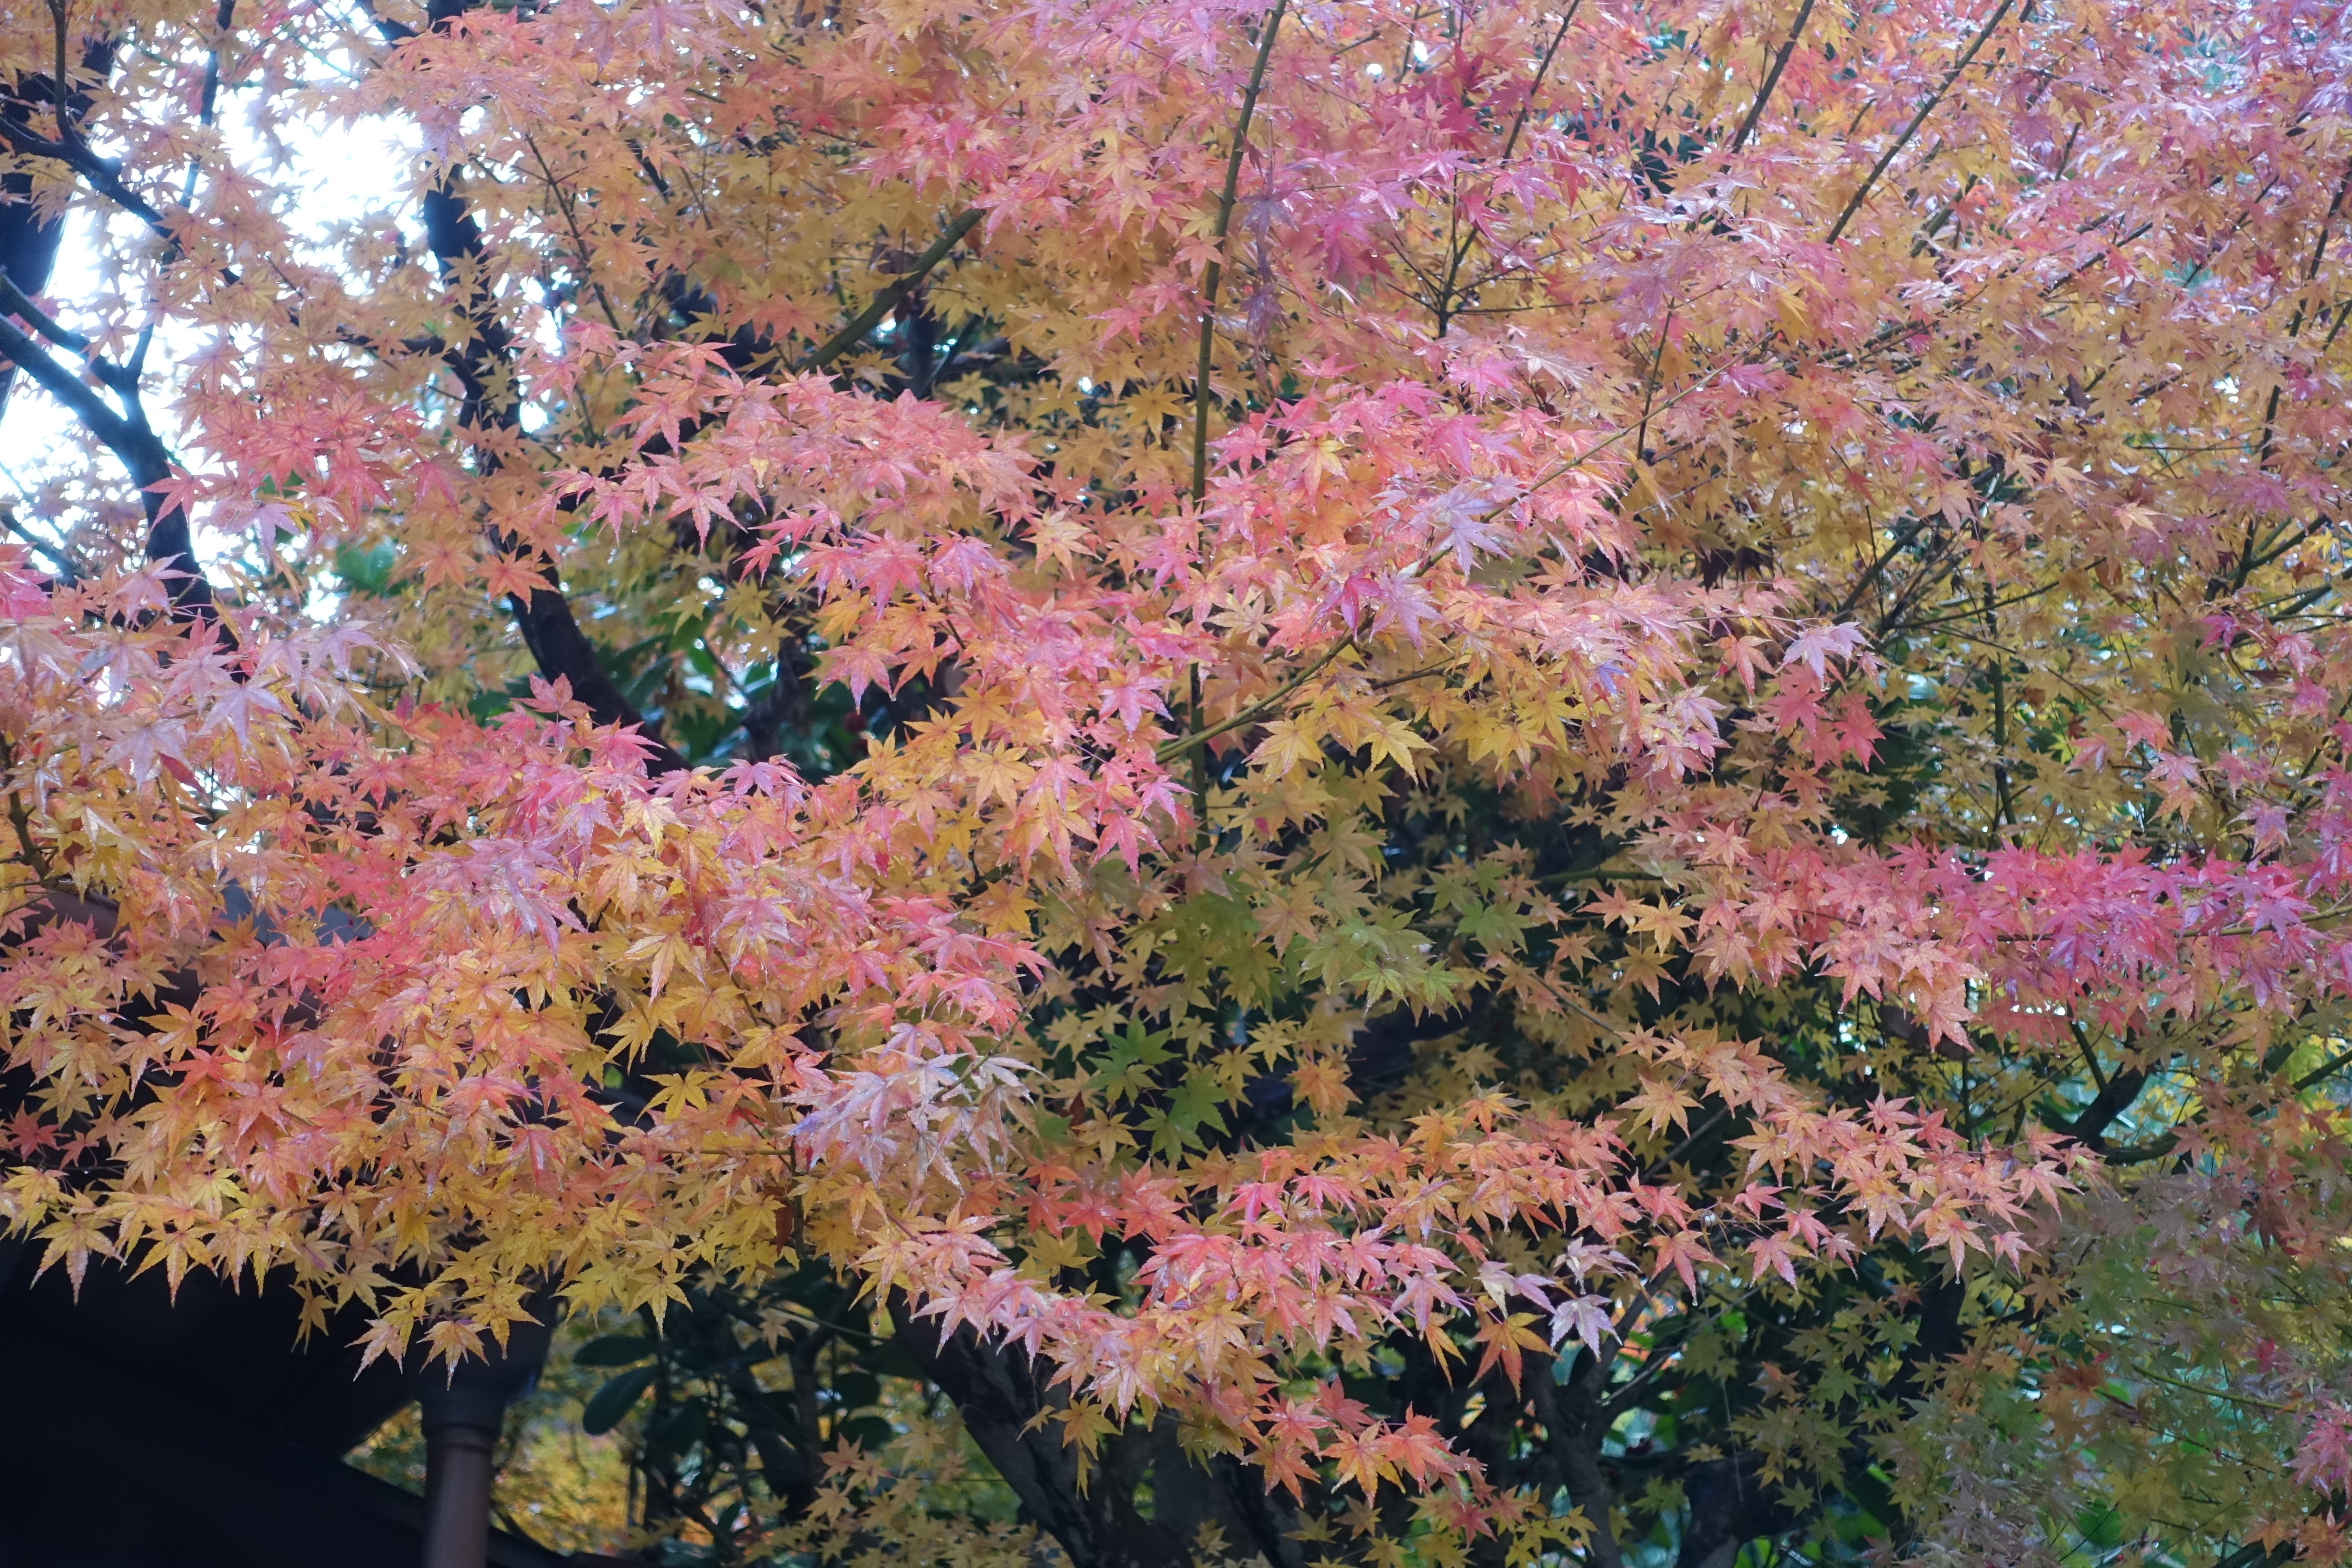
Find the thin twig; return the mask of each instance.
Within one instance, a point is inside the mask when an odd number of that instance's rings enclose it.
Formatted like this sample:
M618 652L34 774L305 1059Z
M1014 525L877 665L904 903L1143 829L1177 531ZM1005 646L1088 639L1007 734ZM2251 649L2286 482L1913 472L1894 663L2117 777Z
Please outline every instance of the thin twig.
M1196 510L1206 498L1207 445L1216 301L1222 282L1223 257L1250 129L1287 0L1277 0L1264 25L1230 148L1224 179L1210 241L1210 258L1202 280L1195 384L1195 402L1190 495ZM1197 660L1189 668L1188 722L1199 732L1204 706L1202 673ZM1193 784L1196 795L1205 804L1207 794L1207 754L1205 749L1195 755Z
M1551 41L1539 59L1534 77L1507 137L1496 164L1497 170L1508 164L1553 61L1578 14L1582 0L1571 0ZM1461 268L1482 230L1474 224L1467 233L1449 241L1450 257L1444 282L1432 287L1440 337L1444 335L1451 320L1462 312L1452 309ZM1458 201L1449 210L1449 223L1458 220ZM1413 268L1426 285L1433 281ZM1475 290L1475 282L1464 294Z
M1213 727L1198 730L1160 745L1154 756L1163 764L1194 748L1276 711L1286 699L1357 643L1353 633L1333 647L1307 668L1269 696L1239 711Z
M2003 0L1933 93L1923 102L1906 127L1885 151L1861 184L1829 232L1825 243L1834 246L1881 176L1960 77L2008 12L2014 0Z
M1210 258L1202 280L1196 376L1191 496L1196 508L1206 496L1206 450L1216 300L1222 284L1222 258L1254 114L1287 0L1277 0L1261 32L1252 74L1247 84L1228 157L1224 180L1210 239Z
M890 284L876 294L864 310L821 346L812 352L793 366L795 372L803 374L823 368L862 341L877 323L891 313L908 293L959 244L984 215L979 208L968 208L952 218L938 239Z
M13 507L0 502L0 524L52 562L58 568L59 581L71 586L81 579L79 567L61 547L32 532L17 516Z
M68 68L68 23L66 0L49 0L48 7L53 20L55 58L53 106L59 143L73 147L79 141L69 121L69 89Z
M1789 36L1762 81L1754 102L1727 148L1727 153L1737 153L1755 127L1801 37L1815 0L1803 0Z
M1898 553L1908 546L1927 525L1927 519L1914 520L1908 529L1901 531L1884 553L1877 557L1853 587L1832 618L1836 621L1843 621Z

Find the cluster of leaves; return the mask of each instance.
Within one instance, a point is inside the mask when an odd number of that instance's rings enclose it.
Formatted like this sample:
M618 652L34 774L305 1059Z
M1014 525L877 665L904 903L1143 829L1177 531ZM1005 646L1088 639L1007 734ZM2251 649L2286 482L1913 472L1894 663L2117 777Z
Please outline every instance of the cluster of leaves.
M2250 1563L2336 1553L2352 1471L2340 1041L2352 975L2352 637L2344 618L2352 21L2316 0L1511 3L1069 0L987 4L23 5L0 0L0 356L89 433L0 566L0 754L14 853L0 874L10 1103L0 1215L77 1278L98 1259L269 1277L365 1318L371 1354L476 1354L546 1299L642 1322L579 1352L609 1373L581 1419L626 1430L646 1539L719 1559L1012 1561L1052 1547L1080 1565L1731 1562L1743 1551ZM414 132L408 177L380 212L322 234L222 126L231 107L271 141L352 120ZM40 299L65 214L104 212L98 297Z

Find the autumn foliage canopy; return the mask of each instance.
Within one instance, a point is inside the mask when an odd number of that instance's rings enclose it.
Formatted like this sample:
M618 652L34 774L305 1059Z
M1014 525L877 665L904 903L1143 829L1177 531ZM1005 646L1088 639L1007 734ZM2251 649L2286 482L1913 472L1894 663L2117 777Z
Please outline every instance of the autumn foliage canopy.
M2345 621L2352 22L2314 0L852 0L8 1L0 5L0 342L16 415L44 403L83 434L13 501L0 583L6 1127L0 1216L70 1275L119 1263L268 1280L384 1355L461 1358L536 1312L633 1310L815 1274L953 1405L1035 1529L1076 1563L1730 1562L1745 1542L1966 1563L2335 1561L2352 1463L2344 1018L2352 982L2352 625ZM844 1553L887 1481L887 1446L747 1463L725 1549ZM318 225L282 153L352 126L395 150L365 216ZM84 236L91 288L49 287L60 234ZM995 1528L939 1552L1029 1551Z

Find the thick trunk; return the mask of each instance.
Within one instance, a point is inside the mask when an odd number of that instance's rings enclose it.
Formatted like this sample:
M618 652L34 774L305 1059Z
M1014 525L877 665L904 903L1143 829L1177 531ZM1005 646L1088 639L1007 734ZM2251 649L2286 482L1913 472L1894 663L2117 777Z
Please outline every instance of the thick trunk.
M63 240L63 221L44 221L31 202L32 178L29 173L16 172L0 175L0 269L26 296L39 296L47 288ZM54 84L42 78L26 78L0 94L0 119L29 133L54 132ZM102 80L110 71L113 48L110 42L85 49L82 67L93 79ZM87 93L73 93L67 100L67 117L78 129L90 105ZM4 415L17 367L0 364L0 413Z
M1801 1523L1801 1515L1780 1501L1776 1489L1762 1482L1759 1458L1745 1452L1694 1466L1682 1477L1688 1510L1675 1568L1731 1568L1743 1546L1756 1539L1781 1534Z
M437 1401L425 1401L427 1459L426 1517L421 1568L486 1568L488 1543L496 1447L499 1433L496 1415L504 1409L502 1404L488 1413L491 1420L434 1418L443 1414Z
M1591 1527L1584 1556L1591 1568L1622 1568L1622 1552L1612 1531L1611 1515L1617 1500L1616 1489L1601 1463L1601 1444L1608 1431L1609 1418L1604 1405L1609 1362L1586 1352L1576 1354L1570 1377L1563 1384L1555 1380L1550 1366L1531 1367L1527 1382L1537 1414L1545 1429L1550 1452L1571 1500Z
M1163 1418L1151 1435L1155 1451L1150 1465L1154 1522L1188 1545L1198 1545L1203 1526L1214 1528L1228 1554L1245 1557L1255 1552L1275 1568L1306 1568L1304 1544L1295 1538L1301 1518L1286 1493L1270 1491L1262 1471L1230 1455L1217 1455L1199 1462L1182 1450L1174 1421Z
M926 1373L957 1405L967 1429L1037 1524L1055 1537L1075 1568L1191 1568L1190 1544L1139 1510L1136 1499L1159 1446L1150 1434L1107 1436L1090 1465L1082 1468L1079 1449L1064 1442L1055 1413L1067 1403L1046 1387L1051 1372L1017 1348L982 1344L968 1327L942 1339L934 1321L914 1318L902 1296L889 1303L898 1339Z

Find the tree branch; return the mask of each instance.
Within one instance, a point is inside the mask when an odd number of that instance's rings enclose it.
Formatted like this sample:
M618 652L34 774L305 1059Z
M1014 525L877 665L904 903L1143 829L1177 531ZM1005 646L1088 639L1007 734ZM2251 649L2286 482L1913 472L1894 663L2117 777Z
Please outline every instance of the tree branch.
M499 316L486 274L488 254L481 229L451 174L446 174L425 196L421 210L426 243L457 310L473 328L466 342L442 355L465 394L457 415L460 426L478 432L520 433L521 414L511 385L515 345L512 333ZM598 724L643 727L644 717L621 691L580 626L562 587L558 564L540 551L534 555L539 582L529 594L510 593L508 603L522 638L545 679L563 680ZM649 773L677 772L687 765L682 754L649 733L655 751L646 758ZM486 472L494 472L501 460L488 442L476 439L477 461ZM492 542L503 554L518 551L520 542L492 530Z
M1189 1568L1192 1552L1171 1531L1141 1515L1133 1501L1154 1445L1124 1433L1106 1437L1091 1468L1075 1445L1066 1443L1051 1415L1064 1405L1046 1389L1046 1370L1013 1345L982 1343L968 1325L943 1338L931 1320L916 1318L905 1294L894 1292L888 1304L897 1339L924 1373L955 1403L970 1434L1036 1521L1057 1539L1075 1568Z
M1210 240L1210 259L1203 276L1196 374L1194 424L1190 492L1196 507L1205 498L1206 448L1216 301L1222 282L1222 257L1254 115L1287 0L1278 0L1264 24L1252 72L1246 87L1230 152L1223 187Z
M983 216L980 209L971 207L957 215L935 242L911 263L908 269L874 296L866 308L826 342L798 362L793 369L803 374L823 368L856 345L883 319L958 245Z
M65 232L61 221L43 221L34 204L31 174L16 170L0 176L0 272L26 295L39 294L47 285ZM20 81L0 97L0 128L28 132L40 105L38 79ZM110 71L114 46L103 40L84 50L83 73L102 78ZM63 94L72 118L88 113L88 95L69 92ZM13 369L0 368L0 411L4 411L14 377ZM47 85L50 98L58 96L58 83Z
M2102 1086L2089 1105L2062 1131L2096 1153L2105 1154L2110 1150L2104 1135L2108 1128L2132 1107L2149 1079L2145 1069L2133 1068L2116 1072Z
M1732 1568L1744 1546L1757 1539L1780 1534L1801 1523L1801 1514L1785 1505L1762 1479L1762 1458L1751 1452L1744 1450L1693 1466L1682 1478L1688 1510L1675 1568Z
M219 616L215 596L196 561L186 511L153 488L171 479L173 467L168 449L147 424L134 384L117 388L128 408L121 415L107 407L100 396L19 329L0 319L0 352L61 404L123 465L138 489L148 523L144 552L147 562L170 573L166 585L175 620L205 623L226 641L233 637Z
M1803 0L1789 36L1762 81L1754 102L1727 148L1727 153L1737 153L1754 129L1800 39L1815 0Z
M1585 1547L1588 1568L1623 1568L1622 1550L1612 1532L1610 1517L1616 1501L1616 1490L1602 1467L1600 1446L1612 1422L1603 1405L1608 1362L1585 1351L1577 1352L1571 1375L1565 1385L1556 1382L1549 1366L1534 1366L1526 1381L1537 1415L1547 1435L1549 1450L1559 1464L1572 1503L1583 1514L1591 1530Z
M81 175L94 190L139 219L177 249L179 238L163 213L122 183L118 166L81 145L69 145L40 137L17 123L0 117L0 134L18 154L58 161Z
M2006 15L2014 0L2003 0L1939 85L1921 105L1905 129L1885 151L1853 195L1829 232L1824 244L1834 246L1868 196L1875 184L1959 78Z

